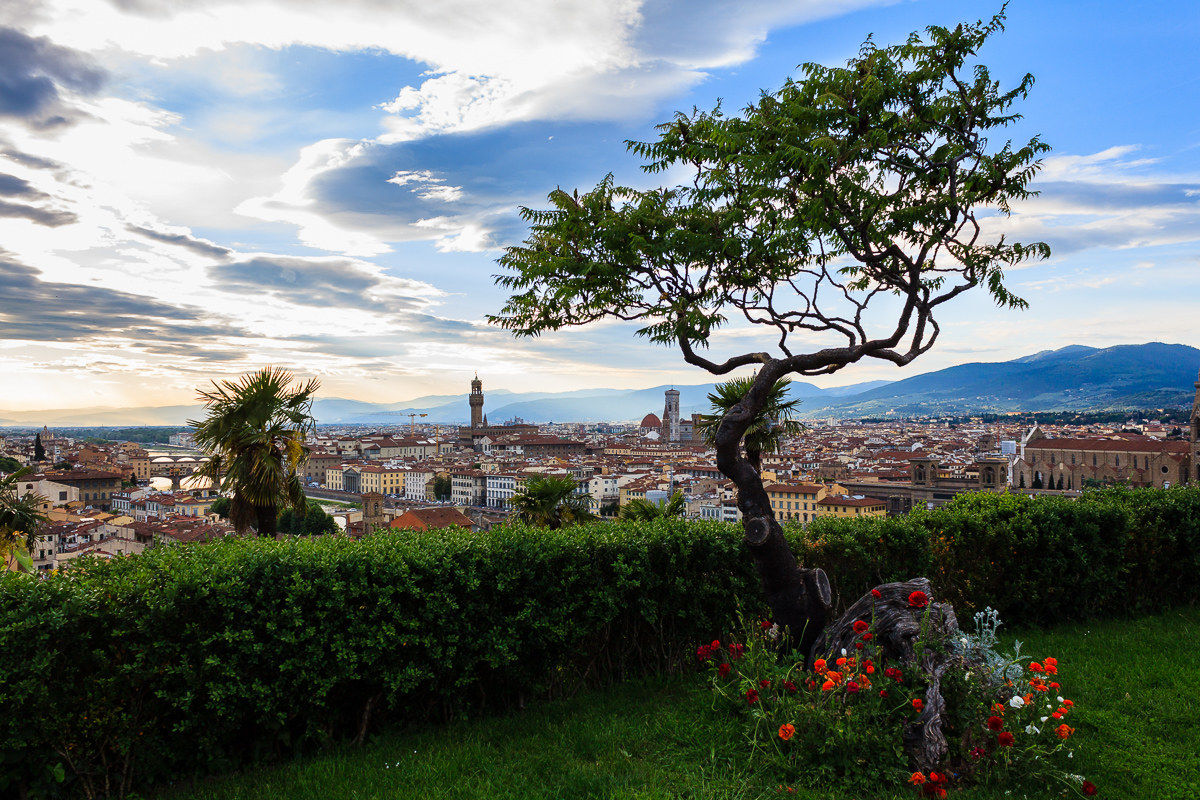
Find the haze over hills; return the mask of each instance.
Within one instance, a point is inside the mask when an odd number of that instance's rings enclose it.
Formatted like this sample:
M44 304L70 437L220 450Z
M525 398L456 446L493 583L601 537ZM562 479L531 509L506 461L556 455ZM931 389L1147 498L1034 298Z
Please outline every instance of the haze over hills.
M803 417L838 417L1026 411L1101 410L1190 406L1200 362L1200 350L1186 345L1151 343L1099 348L1074 345L1003 362L963 364L893 382L874 381L825 390L801 381L793 383L792 396L801 398ZM610 389L523 393L486 389L485 411L493 424L519 417L530 423L559 422L634 421L651 412L661 415L665 385L636 390ZM395 424L408 422L410 413L429 415L422 421L449 424L466 423L469 415L465 389L458 395L430 395L393 403L373 403L341 398L318 398L313 413L321 424ZM0 425L180 425L203 414L201 406L196 405L114 409L67 409L38 412L0 412ZM679 386L681 414L708 410L707 396L714 384Z

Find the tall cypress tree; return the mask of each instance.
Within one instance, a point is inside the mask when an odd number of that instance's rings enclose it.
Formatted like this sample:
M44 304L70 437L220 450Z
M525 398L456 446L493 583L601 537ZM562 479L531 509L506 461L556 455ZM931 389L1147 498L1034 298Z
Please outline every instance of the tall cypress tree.
M35 437L34 450L34 459L39 462L45 460L46 455L44 447L40 437L40 432L38 432Z

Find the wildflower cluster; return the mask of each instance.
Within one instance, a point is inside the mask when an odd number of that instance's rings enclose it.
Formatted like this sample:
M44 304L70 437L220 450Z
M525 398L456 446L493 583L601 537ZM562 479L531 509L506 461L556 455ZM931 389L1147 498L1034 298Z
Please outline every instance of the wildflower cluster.
M971 651L971 658L960 658L942 683L950 751L937 770L912 772L901 747L905 727L919 719L925 707L926 681L918 668L889 662L878 647L873 618L853 622L854 644L830 659L818 658L809 667L783 656L779 628L766 620L750 626L744 644L712 642L697 649L697 659L711 668L714 692L745 719L746 736L755 752L778 770L782 779L817 785L830 782L863 787L911 785L919 797L943 798L956 786L979 783L1059 785L1085 796L1096 795L1097 787L1071 771L1075 729L1069 719L1075 704L1062 695L1058 660L1052 657L1026 663L1017 652L1007 658L995 652L995 628L999 623L994 617L977 622L977 635L965 635L950 653ZM928 596L916 591L907 599L911 608L928 609ZM946 643L920 641L917 648L946 647Z

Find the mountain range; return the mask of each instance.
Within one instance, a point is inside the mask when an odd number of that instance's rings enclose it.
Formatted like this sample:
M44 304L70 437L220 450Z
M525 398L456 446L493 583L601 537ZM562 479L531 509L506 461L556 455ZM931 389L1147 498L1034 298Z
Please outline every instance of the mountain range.
M801 399L802 417L849 417L1025 411L1067 411L1166 408L1190 405L1195 393L1194 383L1200 364L1200 350L1185 345L1156 343L1098 348L1074 345L1003 362L968 363L895 381L874 381L827 389L799 381L792 383L792 396ZM666 385L642 389L595 389L556 393L485 390L485 411L493 424L519 417L530 423L560 422L639 421L646 413L662 414ZM466 423L470 415L465 393L453 395L429 395L393 403L374 403L342 398L318 398L314 404L314 415L321 424L396 424L409 422L409 414L427 414L421 421L454 424ZM0 425L105 426L130 425L180 425L203 414L200 405L115 409L66 409L38 412L0 412ZM714 383L672 387L679 390L681 415L708 410L707 396Z

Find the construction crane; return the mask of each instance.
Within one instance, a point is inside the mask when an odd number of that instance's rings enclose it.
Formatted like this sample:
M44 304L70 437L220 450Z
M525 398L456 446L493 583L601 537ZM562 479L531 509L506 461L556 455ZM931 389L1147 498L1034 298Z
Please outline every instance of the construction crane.
M410 436L415 436L415 419L419 417L423 418L429 415L426 413L410 413L406 415L410 417Z

